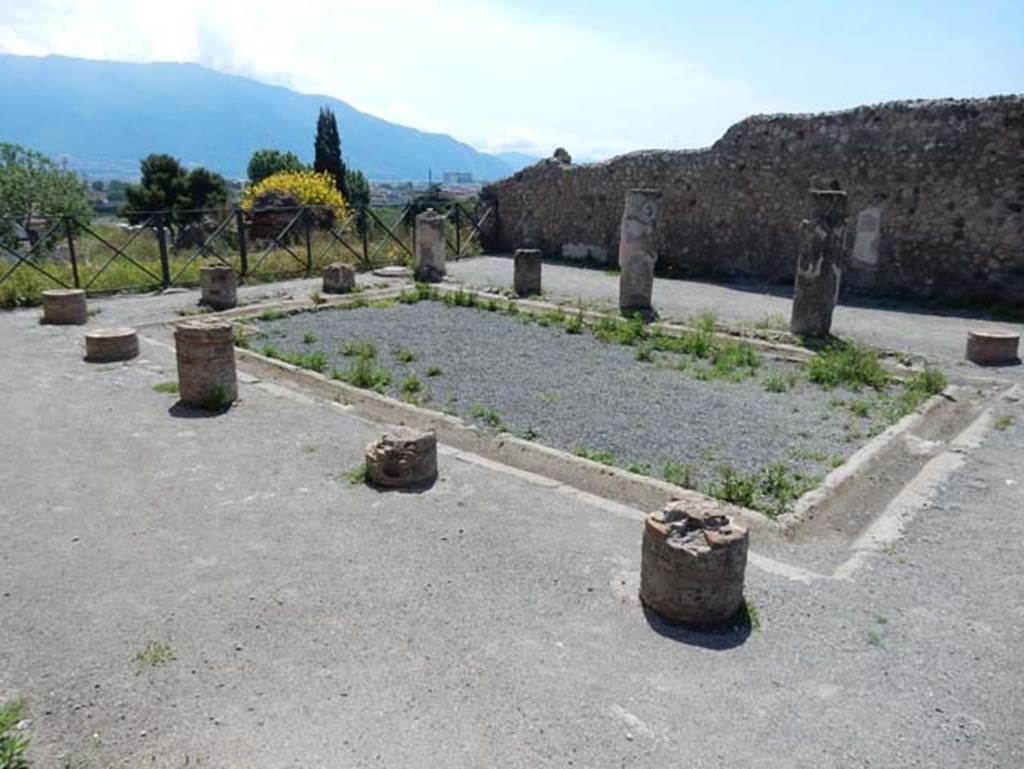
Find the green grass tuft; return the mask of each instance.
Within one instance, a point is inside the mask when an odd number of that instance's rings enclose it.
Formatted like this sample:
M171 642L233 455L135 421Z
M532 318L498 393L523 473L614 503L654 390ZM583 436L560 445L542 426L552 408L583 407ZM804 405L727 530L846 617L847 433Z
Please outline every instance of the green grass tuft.
M0 704L0 769L29 769L30 765L28 761L27 754L31 739L29 733L18 726L24 718L25 707L22 700L14 700Z
M163 381L165 382L160 382L153 385L153 390L158 393L165 394L171 394L175 395L179 393L179 383L176 381Z

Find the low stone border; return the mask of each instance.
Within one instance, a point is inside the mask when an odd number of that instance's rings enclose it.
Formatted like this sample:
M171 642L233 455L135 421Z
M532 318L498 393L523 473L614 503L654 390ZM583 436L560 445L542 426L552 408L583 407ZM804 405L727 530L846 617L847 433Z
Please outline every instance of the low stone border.
M916 427L957 388L948 388L872 439L840 467L828 474L823 483L797 500L793 511L773 519L757 511L725 503L664 481L603 464L506 433L492 433L453 416L414 405L342 382L247 349L235 348L239 360L252 374L314 392L322 397L354 407L364 417L376 422L406 425L435 432L442 443L643 510L655 510L674 500L692 499L695 505L715 504L746 527L789 536L804 521L825 509L833 498L863 476L886 450ZM347 307L377 301L394 299L415 287L409 282L385 288L323 299L319 302L306 299L268 301L209 315L234 321L255 318L270 310L290 314ZM432 285L440 294L472 294L479 300L512 303L522 312L536 315L557 311L568 315L578 311L538 299L515 299L450 283ZM717 331L713 335L723 341L741 340L774 357L795 362L807 362L816 353L805 348ZM660 333L677 336L694 331L694 327L657 321L648 327ZM583 309L582 321L590 326L611 316L607 313ZM903 378L914 372L911 368L883 362L892 375ZM155 324L173 327L187 319Z
M671 501L691 499L703 506L711 503L747 526L761 530L781 531L777 523L761 513L725 503L663 481L609 466L505 433L496 434L467 423L460 418L399 401L370 390L365 390L247 349L238 348L236 352L240 363L250 373L270 381L293 385L322 397L354 407L360 415L376 422L407 425L422 430L434 430L442 443L460 450L471 452L518 469L544 476L587 492L643 510L657 509Z
M836 495L847 490L851 484L861 479L877 467L879 461L893 445L920 425L928 415L945 403L956 400L956 395L962 388L950 385L941 393L931 397L915 410L867 442L839 467L829 473L820 485L806 493L795 502L793 510L778 517L775 521L788 533L792 533L802 523L823 510Z

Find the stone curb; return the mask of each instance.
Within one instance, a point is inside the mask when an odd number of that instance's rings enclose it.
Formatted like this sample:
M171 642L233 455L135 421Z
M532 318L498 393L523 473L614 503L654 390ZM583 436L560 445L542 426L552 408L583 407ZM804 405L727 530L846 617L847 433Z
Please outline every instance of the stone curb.
M955 397L961 388L957 386L949 386L941 393L931 397L915 410L870 440L853 454L844 464L829 473L820 485L805 494L796 501L793 510L778 517L776 521L787 534L792 534L801 523L823 509L835 495L863 477L872 470L876 461L898 440L920 425L932 411Z
M461 451L467 451L521 470L534 473L599 496L642 510L658 510L670 501L692 499L706 505L710 502L752 529L763 531L781 531L777 523L761 513L714 500L697 492L586 459L561 450L522 439L507 433L492 433L466 423L460 418L399 401L372 391L361 389L250 350L235 348L240 364L250 373L265 379L298 387L330 400L354 407L360 415L376 422L405 425L424 430L434 430L441 442Z

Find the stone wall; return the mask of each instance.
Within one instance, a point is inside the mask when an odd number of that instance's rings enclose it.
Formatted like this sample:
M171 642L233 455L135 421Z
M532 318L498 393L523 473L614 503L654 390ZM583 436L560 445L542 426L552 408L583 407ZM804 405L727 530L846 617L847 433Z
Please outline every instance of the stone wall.
M694 151L641 151L589 166L545 160L487 188L484 195L497 200L499 221L493 247L506 251L519 247L539 247L547 255L615 262L619 227L626 189L641 187L663 190L658 269L662 275L743 276L786 283L793 281L799 220L806 215L809 187L840 187L849 193L846 289L864 293L979 302L1024 303L1024 96L968 100L897 102L827 114L755 116L734 125L711 148Z

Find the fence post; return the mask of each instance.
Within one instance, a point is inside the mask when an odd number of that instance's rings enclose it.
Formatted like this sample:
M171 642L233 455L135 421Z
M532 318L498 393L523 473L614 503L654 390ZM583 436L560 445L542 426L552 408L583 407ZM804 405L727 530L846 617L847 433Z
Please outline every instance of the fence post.
M73 279L73 284L76 289L81 287L73 235L73 228L71 222L71 217L65 215L64 222L69 251L69 255Z
M313 263L311 237L311 220L308 207L303 207L303 217L305 228L305 236L306 258L307 263L306 268L306 277L311 276Z
M164 216L161 214L157 221L156 232L159 250L162 281L162 285L164 289L169 288L171 281Z
M357 217L357 226L361 236L363 265L365 270L369 270L370 266L368 232L369 225L367 213L367 207L364 205L360 205Z
M241 208L235 208L235 215L239 241L240 273L240 278L244 278L247 274L248 270L248 262L247 239L243 212Z
M461 257L461 206L457 201L454 205L455 231L455 257Z

